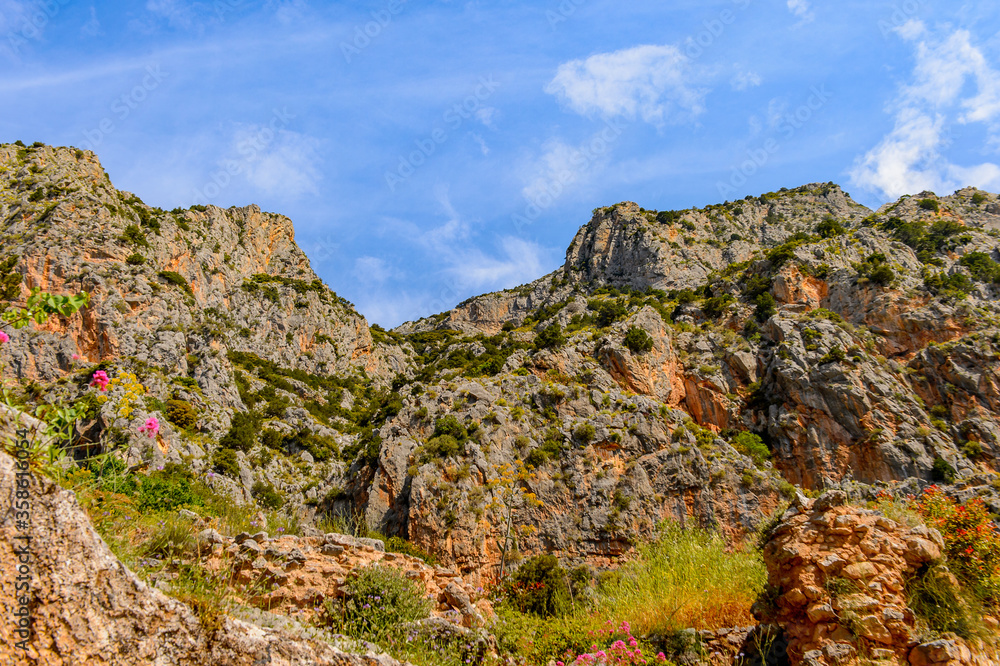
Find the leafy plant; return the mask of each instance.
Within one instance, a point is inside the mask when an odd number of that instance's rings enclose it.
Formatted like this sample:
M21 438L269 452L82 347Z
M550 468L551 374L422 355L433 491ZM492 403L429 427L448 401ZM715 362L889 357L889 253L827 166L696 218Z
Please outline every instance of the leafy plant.
M980 498L973 498L961 503L949 498L936 486L929 487L915 504L916 511L927 521L929 526L938 529L944 539L948 566L957 577L972 590L978 599L996 604L1000 602L1000 534L985 503Z
M165 401L165 415L168 420L175 425L184 430L191 430L195 428L197 424L198 418L197 412L189 402L175 398Z
M501 593L504 601L523 613L529 613L542 617L561 616L570 610L571 604L567 572L560 566L556 557L552 555L539 555L524 561L504 584Z
M624 344L631 352L635 354L647 352L653 349L654 341L645 330L637 327L630 327L627 332L624 339Z
M341 588L342 600L326 600L325 605L325 624L335 630L356 638L375 640L383 639L406 624L428 617L430 610L430 603L416 583L405 576L403 572L393 567L374 564L352 572Z
M158 276L170 284L177 286L183 290L189 297L194 297L193 291L186 279L181 275L174 271L159 271Z
M764 443L760 436L748 431L743 431L736 434L732 439L731 444L737 451L751 458L758 465L771 458L771 452Z
M553 323L537 334L534 344L536 350L557 347L565 343L566 339L561 327L558 323Z
M272 484L262 481L256 481L251 488L251 494L262 506L272 509L280 509L283 505L285 500L277 491Z

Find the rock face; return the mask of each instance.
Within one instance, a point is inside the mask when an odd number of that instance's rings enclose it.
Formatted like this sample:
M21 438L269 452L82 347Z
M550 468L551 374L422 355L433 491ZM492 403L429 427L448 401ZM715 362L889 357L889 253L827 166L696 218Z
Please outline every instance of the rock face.
M15 624L6 620L0 629L0 663L54 666L83 664L124 666L204 664L310 666L317 664L364 666L390 666L399 663L385 656L346 653L330 644L294 636L226 617L199 616L191 608L149 587L118 561L93 529L72 493L60 489L42 476L33 476L27 489L30 497L30 524L25 534L31 537L26 577L30 580L28 591L16 590L14 577L6 574L0 582L0 602L5 609L19 609L18 596L27 596L34 631L25 652L14 646L21 639L14 634ZM26 559L17 551L25 531L18 527L13 508L17 479L14 459L0 451L0 567L5 572L16 572Z
M921 526L909 530L877 512L843 504L847 498L842 491L829 491L813 501L800 496L773 530L764 552L774 598L772 604L757 604L760 618L781 626L789 642L787 651L792 663L813 666L866 663L865 659L887 659L910 664L993 664L998 656L981 645L972 649L959 638L920 643L914 612L907 606L906 583L915 575L941 559L944 544L938 531Z
M318 537L279 536L272 538L262 533L253 536L239 535L234 540L216 539L206 534L207 553L198 560L210 570L227 569L233 562L233 583L261 591L248 601L259 608L282 614L293 612L299 621L311 621L326 599L342 597L341 587L350 573L369 566L387 566L400 570L411 580L418 581L435 604L431 615L447 619L456 619L467 628L482 628L493 613L489 602L453 570L428 565L416 557L385 552L381 541L334 533Z

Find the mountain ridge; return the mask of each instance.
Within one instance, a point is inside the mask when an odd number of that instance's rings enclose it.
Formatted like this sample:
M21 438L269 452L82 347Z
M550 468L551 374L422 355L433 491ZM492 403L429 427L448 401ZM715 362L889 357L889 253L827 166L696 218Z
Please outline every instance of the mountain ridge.
M296 245L291 220L250 207L159 210L113 188L93 154L68 148L0 146L4 253L17 254L25 287L93 291L95 303L80 316L19 337L6 347L5 366L21 380L51 385L42 396L79 396L79 384L66 383L82 363L139 370L148 390L143 409L125 421L104 409L95 415L92 445L109 450L108 433L119 433L115 450L131 465L186 464L244 503L256 482L271 485L310 521L327 514L362 515L371 525L406 538L471 572L498 565L480 494L499 464L530 458L552 502L573 504L576 492L554 478L575 477L588 528L553 513L526 511L523 517L540 536L522 540L527 551L551 550L604 563L628 549L663 518L691 519L735 532L750 530L757 514L777 505L789 482L816 489L854 479L866 483L925 483L939 460L970 480L992 472L994 430L971 406L993 413L991 398L966 377L967 396L955 405L934 390L932 378L948 374L929 345L967 339L959 349L974 366L987 350L969 334L996 326L992 273L1000 218L997 196L968 188L941 198L926 192L870 212L832 183L817 183L684 211L648 211L629 201L598 209L568 245L564 266L525 286L470 298L449 311L382 331L321 283ZM161 415L169 399L190 405L196 421L167 424L155 445L130 433L147 414ZM243 451L222 446L238 412L256 414L275 446L251 439ZM594 483L586 469L605 454L619 461L610 487ZM949 411L956 424L930 428L929 400ZM960 453L971 432L982 441L978 458ZM754 434L767 448L751 456L740 432ZM636 499L630 508L616 505L614 496L627 491ZM633 479L626 468L646 460L647 471ZM462 427L451 435L440 429L449 416ZM454 481L452 464L476 472ZM976 267L962 265L965 256L985 257Z

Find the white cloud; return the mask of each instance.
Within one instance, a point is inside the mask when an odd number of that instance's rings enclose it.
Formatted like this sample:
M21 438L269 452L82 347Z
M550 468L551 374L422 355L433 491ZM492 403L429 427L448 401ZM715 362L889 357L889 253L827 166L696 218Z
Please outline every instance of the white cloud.
M910 19L894 30L904 39L911 40L916 39L925 33L926 29L925 24L921 21L917 19Z
M101 31L101 26L95 7L91 5L90 10L90 19L81 26L81 34L88 37L95 37L99 35Z
M677 47L669 45L643 45L614 52L598 54L583 60L574 60L560 65L554 78L545 88L545 92L558 96L571 110L582 115L597 115L607 118L623 116L630 118L640 117L645 121L659 126L667 122L677 122L695 117L704 110L703 101L706 91L693 85L690 62Z
M146 4L146 9L155 16L168 22L172 27L187 30L191 29L195 23L195 15L192 7L182 0L148 0Z
M879 192L891 199L925 190L948 191L969 185L991 189L1000 187L1000 166L989 162L968 166L953 163L947 156L949 125L954 124L984 123L992 141L996 142L1000 128L1000 72L992 68L980 48L973 45L969 31L956 30L936 42L923 25L910 24L897 31L905 39L916 42L916 63L911 82L900 89L898 100L888 108L894 115L894 127L879 144L858 159L851 171L852 183ZM974 84L975 94L966 94L970 83Z
M380 258L371 256L364 256L356 258L353 273L354 277L361 282L369 284L380 284L385 282L390 279L397 279L402 277L402 273L384 260Z
M21 33L25 27L30 26L31 16L31 11L34 6L32 2L16 0L0 0L0 33L5 35L12 32ZM18 33L17 37L25 37Z
M465 222L451 203L447 186L438 186L435 190L435 196L449 219L442 225L420 233L413 240L414 244L423 248L441 264L443 273L448 276L453 302L441 307L450 307L466 295L486 289L498 289L517 285L536 279L543 274L543 266L549 254L538 245L519 238L507 236L499 238L497 252L492 254L485 252L471 243L471 233L469 224Z
M499 111L494 107L482 107L475 112L476 119L489 129L493 130L497 130L496 120L499 116Z
M759 86L762 82L762 78L758 73L751 71L743 71L736 74L731 81L731 85L734 90L743 91L753 87Z
M808 0L787 0L787 6L790 12L804 23L814 20L814 15L810 8Z
M551 138L543 144L544 153L529 162L522 170L526 184L522 189L522 194L526 200L544 210L573 186L578 187L592 179L610 160L617 135L605 128L578 146L569 145L559 138Z
M269 195L279 195L290 198L317 193L317 184L321 177L319 170L318 140L310 136L282 129L275 129L268 125L238 125L233 137L232 145L235 155L234 160L250 185Z
M478 145L483 156L488 156L490 153L490 149L484 138L480 135L476 133L470 132L471 137L475 140Z
M544 272L544 263L547 253L536 243L512 236L503 236L498 241L498 256L490 256L478 249L472 249L462 254L449 270L459 284L471 289L482 288L505 288L529 282L541 276Z

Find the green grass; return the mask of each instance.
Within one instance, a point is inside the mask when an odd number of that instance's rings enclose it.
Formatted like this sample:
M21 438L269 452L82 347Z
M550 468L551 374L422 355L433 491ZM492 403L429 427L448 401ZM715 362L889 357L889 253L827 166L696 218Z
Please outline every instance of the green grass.
M594 612L603 619L628 620L636 634L666 634L678 629L693 627L698 629L748 625L753 623L749 608L766 585L766 570L760 553L752 548L729 551L725 540L719 535L696 529L687 531L673 525L665 528L658 540L641 547L637 559L618 570L600 585Z

